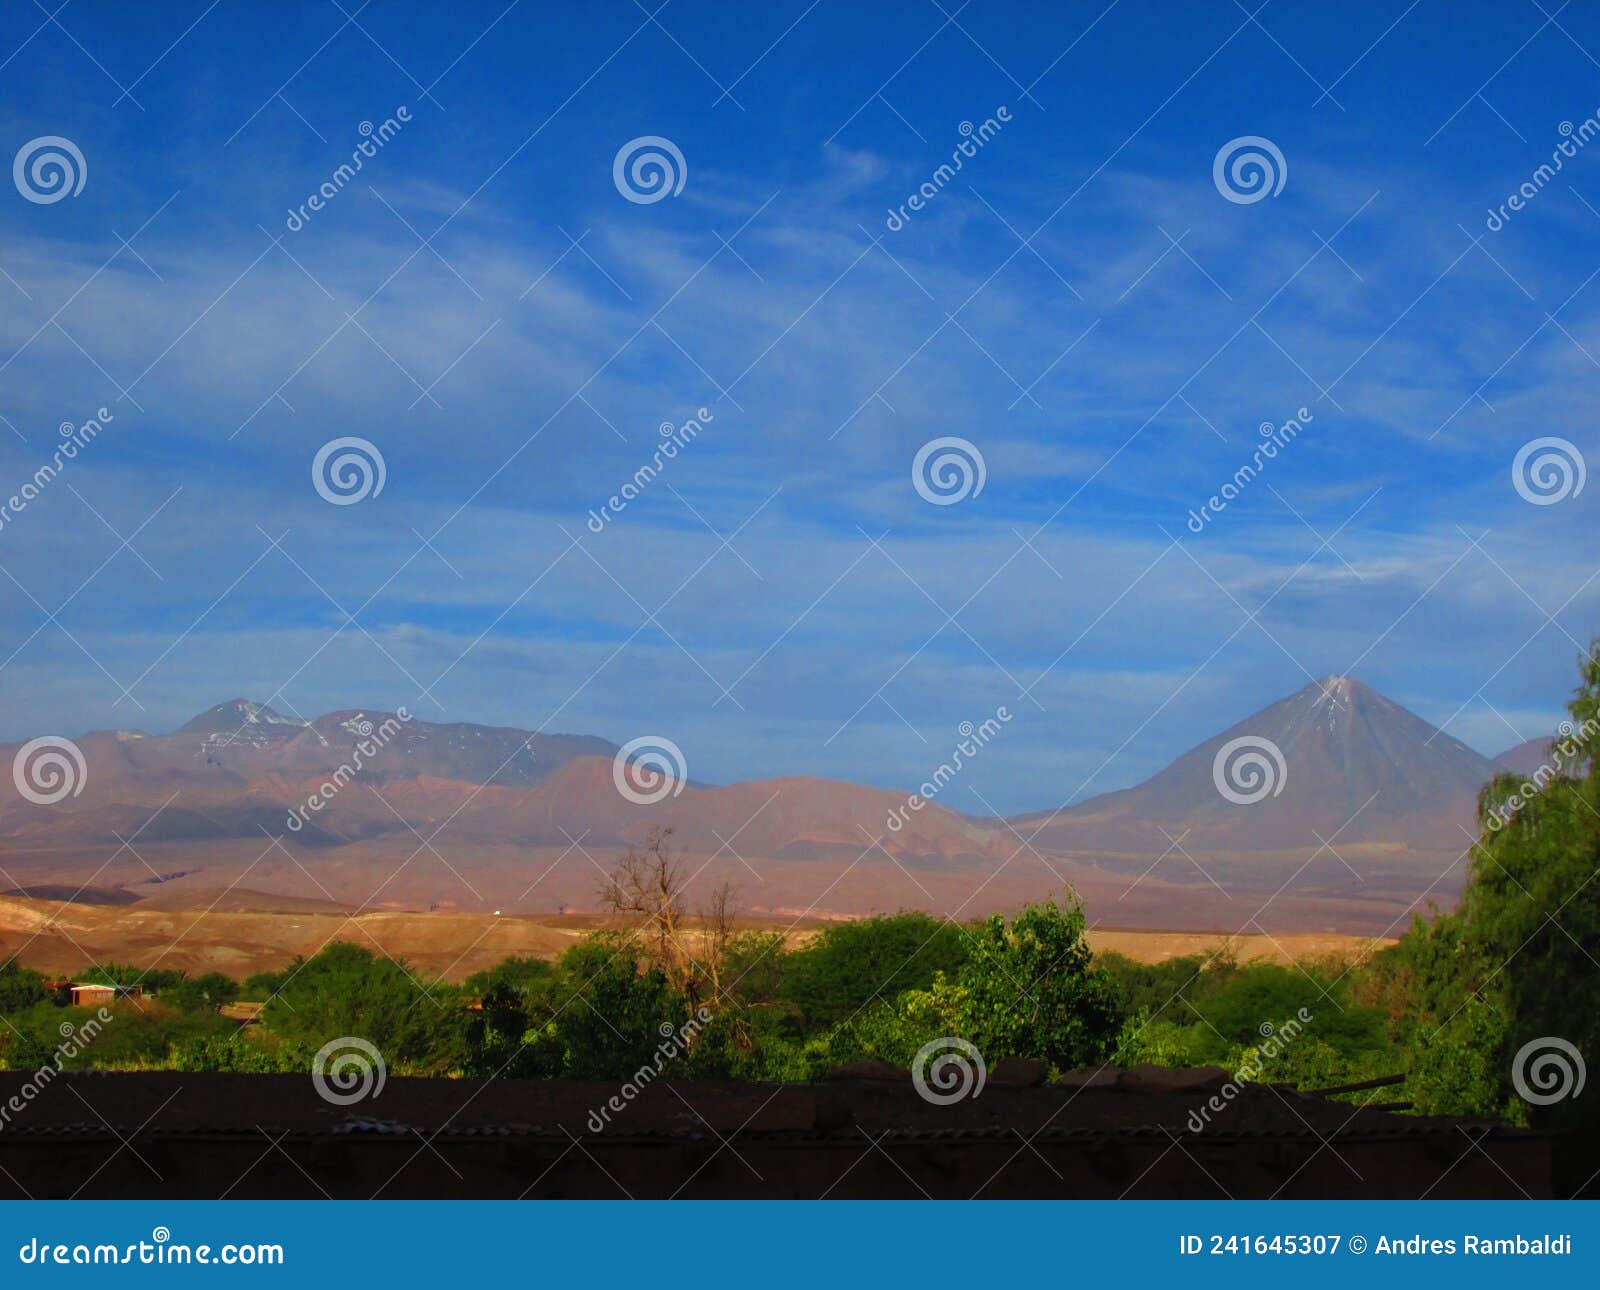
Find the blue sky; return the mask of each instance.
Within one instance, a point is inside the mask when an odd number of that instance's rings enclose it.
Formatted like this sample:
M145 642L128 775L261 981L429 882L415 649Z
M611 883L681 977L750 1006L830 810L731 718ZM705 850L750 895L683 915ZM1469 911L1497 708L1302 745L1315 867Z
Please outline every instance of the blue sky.
M1530 505L1513 486L1512 461L1529 440L1556 436L1594 463L1600 364L1600 141L1580 148L1495 232L1485 222L1600 105L1600 14L1544 4L994 4L595 5L179 2L141 8L54 0L0 11L0 140L8 157L43 135L71 139L87 165L82 192L48 204L0 193L0 494L19 488L57 448L59 425L112 411L105 431L0 530L0 736L166 727L240 693L309 716L336 706L408 707L421 717L677 741L698 780L805 772L909 788L947 756L960 722L1016 714L955 791L960 809L1025 810L1128 784L1310 677L1349 670L1489 754L1553 727L1600 614L1593 542L1599 483L1554 505ZM355 505L329 505L311 484L317 450L341 435L370 439L385 461L384 489ZM612 178L618 149L642 135L670 139L686 162L682 192L650 204L626 200ZM950 435L977 446L985 486L955 505L928 505L911 481L918 448ZM1281 192L1251 203L1227 200L1212 178L1218 150L1243 135L1269 139L1286 162ZM700 435L597 535L585 521L700 407L712 413ZM1300 407L1306 427L1199 535L1185 521ZM410 119L295 232L288 218L401 106ZM1007 116L947 183L934 172L1001 107ZM893 231L885 221L926 182L935 193Z

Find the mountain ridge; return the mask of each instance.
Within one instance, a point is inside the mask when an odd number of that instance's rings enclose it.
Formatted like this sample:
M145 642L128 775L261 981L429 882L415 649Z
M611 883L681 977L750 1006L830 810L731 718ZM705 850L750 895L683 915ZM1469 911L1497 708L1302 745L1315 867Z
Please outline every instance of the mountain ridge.
M178 884L212 888L268 876L256 866L270 853L271 885L287 894L360 903L404 873L388 897L432 901L453 886L452 900L493 907L533 898L584 908L611 857L665 827L701 871L744 881L764 907L845 916L908 903L968 912L976 902L1042 898L1068 882L1097 901L1119 901L1139 886L1123 915L1172 921L1210 898L1222 923L1234 889L1272 890L1293 879L1301 906L1360 927L1362 903L1381 891L1388 910L1425 892L1449 896L1451 867L1475 830L1475 795L1497 766L1354 677L1327 676L1271 703L1185 751L1143 782L1051 810L988 818L963 815L932 801L907 811L907 793L803 774L715 785L684 779L632 797L619 786L618 745L600 737L422 720L409 713L347 707L306 720L242 697L216 704L169 733L94 731L76 740L88 771L80 793L46 806L0 790L0 852L19 883Z

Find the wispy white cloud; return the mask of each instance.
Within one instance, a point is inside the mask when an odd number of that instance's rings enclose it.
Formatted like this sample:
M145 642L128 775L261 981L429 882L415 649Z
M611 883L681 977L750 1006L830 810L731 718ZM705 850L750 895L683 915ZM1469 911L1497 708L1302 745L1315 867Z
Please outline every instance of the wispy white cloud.
M1527 437L1560 432L1600 461L1587 413L1600 372L1600 319L1583 293L1551 325L1546 317L1579 284L1558 248L1509 235L1486 248L1537 296L1533 302L1468 238L1482 197L1457 180L1374 161L1347 171L1296 158L1296 189L1274 210L1219 201L1204 157L1114 167L1051 220L1029 252L1000 219L1029 237L1083 178L1063 179L1032 119L994 141L970 174L896 235L882 217L941 148L819 147L817 175L756 180L728 164L697 166L685 221L576 197L534 220L500 187L479 195L405 163L347 191L299 235L278 223L305 183L283 166L249 181L270 234L208 217L215 195L181 197L128 254L109 236L74 242L33 229L7 242L2 263L29 293L0 312L5 411L28 442L0 430L0 492L30 476L62 420L112 406L116 423L62 482L0 532L2 563L82 642L83 651L2 578L5 734L56 726L169 725L236 691L312 710L365 702L442 715L416 692L431 684L444 716L632 736L645 726L672 732L707 779L802 770L906 786L957 723L1008 702L1019 715L972 785L1003 810L1051 805L1079 787L1118 788L1307 678L1347 667L1488 751L1510 741L1488 703L1520 722L1555 721L1574 647L1528 600L1559 614L1564 631L1586 639L1600 604L1585 561L1596 487L1562 508L1529 508L1509 486L1510 457ZM309 487L316 447L342 433L378 442L390 472L383 495L353 508L327 507ZM929 508L910 486L916 448L942 434L978 443L989 473L983 494L955 508ZM1198 538L1183 522L1255 449L1258 423L1315 412L1295 445ZM714 411L705 432L600 536L582 525L655 452L660 421ZM91 506L126 535L182 486L134 543L161 578L124 551ZM454 215L432 252L384 204L427 235Z

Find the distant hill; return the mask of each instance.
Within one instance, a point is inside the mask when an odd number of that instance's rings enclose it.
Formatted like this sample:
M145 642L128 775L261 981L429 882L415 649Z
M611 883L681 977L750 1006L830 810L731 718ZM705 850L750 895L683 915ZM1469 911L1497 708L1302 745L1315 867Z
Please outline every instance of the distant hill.
M239 887L223 888L184 887L171 890L152 888L155 893L137 901L136 908L139 914L161 910L202 911L213 913L306 914L341 914L353 912L352 906L320 898L311 898L265 892Z
M16 888L0 892L0 896L101 906L117 906L130 905L139 901L140 897L135 893L122 888L84 887L64 883L60 884L45 884Z
M1503 772L1531 778L1542 768L1568 776L1579 774L1588 761L1580 747L1563 735L1555 737L1530 739L1502 753L1493 760L1496 768ZM1569 745L1575 749L1571 754L1562 755Z

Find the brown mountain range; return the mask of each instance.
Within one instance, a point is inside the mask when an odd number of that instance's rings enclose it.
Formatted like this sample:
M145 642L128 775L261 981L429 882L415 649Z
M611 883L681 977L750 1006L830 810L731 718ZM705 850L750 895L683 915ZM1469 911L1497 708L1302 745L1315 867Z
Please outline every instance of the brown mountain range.
M119 889L140 896L241 885L358 907L593 908L596 883L620 849L668 826L701 882L732 879L753 913L839 916L914 905L967 916L1076 886L1097 919L1112 925L1235 929L1254 911L1287 930L1386 931L1423 892L1445 904L1459 883L1477 791L1497 766L1358 681L1337 676L1304 687L1191 750L1146 782L1048 813L975 820L928 802L894 832L885 823L905 794L811 777L672 786L659 801L640 805L619 791L614 772L617 746L597 738L424 721L395 714L347 710L302 722L243 699L215 706L170 735L101 731L76 739L85 767L79 792L47 806L28 802L13 783L0 792L0 883L19 889ZM1276 892L1263 916L1259 894ZM22 745L0 747L11 762Z

